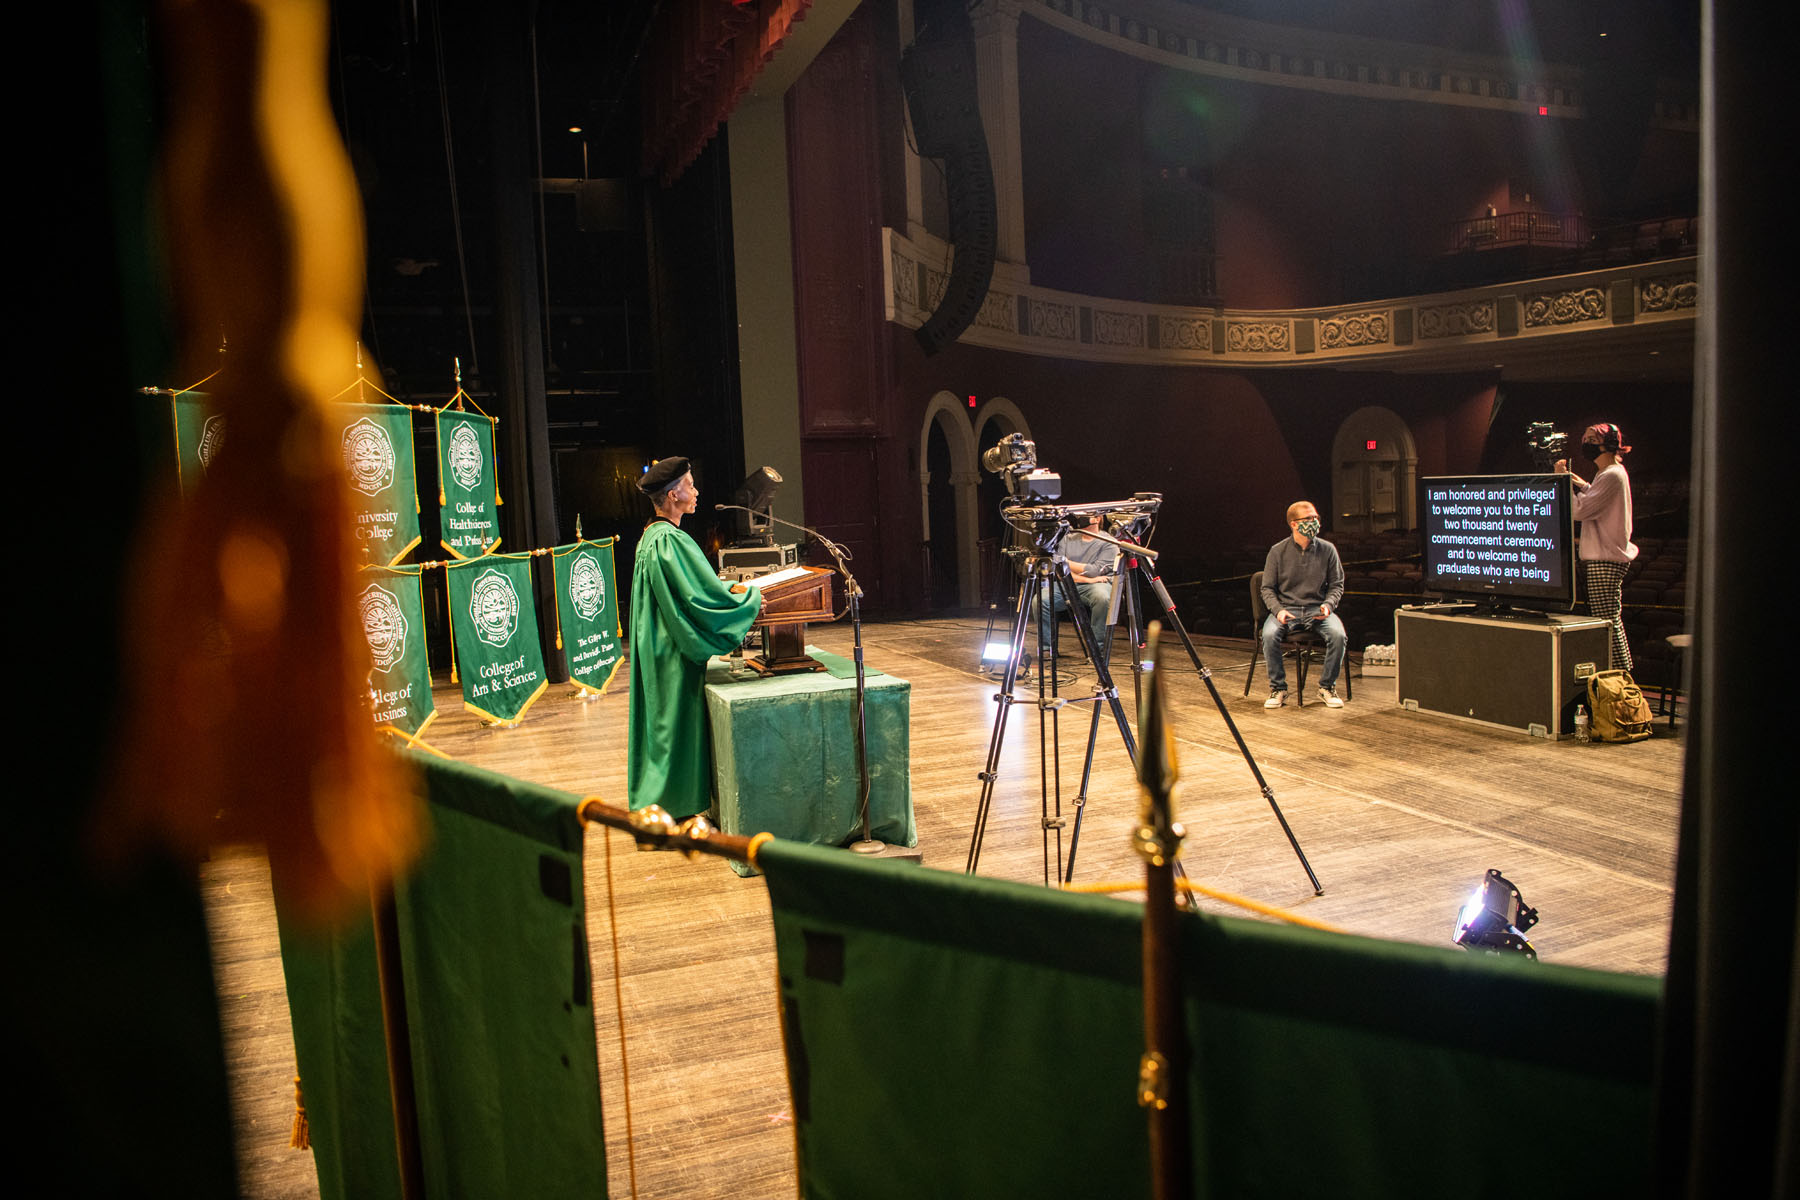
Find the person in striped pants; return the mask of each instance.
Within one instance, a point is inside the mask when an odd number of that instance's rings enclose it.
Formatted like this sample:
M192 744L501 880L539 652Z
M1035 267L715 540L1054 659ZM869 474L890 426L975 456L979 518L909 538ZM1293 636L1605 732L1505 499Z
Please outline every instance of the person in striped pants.
M1554 467L1560 473L1570 473L1574 489L1573 516L1582 523L1579 547L1590 610L1593 615L1611 623L1610 668L1631 671L1632 659L1622 620L1622 586L1630 564L1639 551L1631 539L1633 529L1630 481L1621 458L1632 449L1623 443L1621 430L1614 424L1589 425L1582 436L1581 451L1594 462L1595 474L1591 481L1572 473L1567 460L1559 460Z

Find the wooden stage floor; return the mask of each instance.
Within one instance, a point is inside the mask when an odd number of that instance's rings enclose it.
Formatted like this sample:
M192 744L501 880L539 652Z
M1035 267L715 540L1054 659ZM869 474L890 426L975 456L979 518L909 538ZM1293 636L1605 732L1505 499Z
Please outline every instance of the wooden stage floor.
M1199 647L1221 695L1325 888L1316 897L1202 681L1176 643L1165 652L1180 759L1179 817L1190 831L1183 858L1193 880L1376 937L1447 946L1454 913L1488 867L1500 868L1542 914L1531 936L1543 960L1624 972L1661 974L1671 909L1682 759L1680 728L1631 747L1556 743L1401 709L1390 678L1355 678L1355 699L1336 712L1315 703L1266 712L1260 666L1243 697L1249 643L1209 641ZM777 1020L773 949L764 883L735 876L723 862L637 852L616 834L610 842L639 1195L644 1197L793 1196L793 1144ZM265 865L259 852L235 848L203 865L245 1194L262 1198L317 1195L311 1155L286 1149L292 1106L293 1055ZM996 683L975 670L984 619L942 618L865 626L868 663L912 682L912 782L919 842L927 869L963 870L994 716ZM434 690L440 715L427 740L461 760L623 805L627 672L611 694L585 703L554 687L514 730L483 729L445 681ZM979 862L982 875L1041 884L1045 874L1040 818L1039 733L1035 705L1017 705L1005 736L1001 775ZM587 896L611 1195L631 1196L608 900L608 835L595 827L587 841ZM1137 795L1116 726L1103 721L1076 871L1077 883L1142 878L1129 842ZM1082 706L1060 716L1065 815L1071 817L1089 721ZM852 631L843 623L811 629L815 644L848 655ZM1063 694L1088 695L1093 676L1065 668ZM1129 677L1119 687L1131 713ZM1236 912L1206 899L1205 911Z

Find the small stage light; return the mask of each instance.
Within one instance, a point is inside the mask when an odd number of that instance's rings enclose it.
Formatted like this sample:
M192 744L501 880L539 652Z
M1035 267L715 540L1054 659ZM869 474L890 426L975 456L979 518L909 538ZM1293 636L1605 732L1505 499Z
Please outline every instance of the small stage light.
M1496 869L1488 869L1482 882L1461 909L1456 920L1452 941L1464 947L1494 953L1505 951L1520 952L1533 959L1537 957L1534 949L1523 933L1538 922L1537 910L1525 905L1519 890Z
M984 644L981 657L981 670L986 671L999 671L1004 668L1011 656L1012 647L1008 641L989 641Z

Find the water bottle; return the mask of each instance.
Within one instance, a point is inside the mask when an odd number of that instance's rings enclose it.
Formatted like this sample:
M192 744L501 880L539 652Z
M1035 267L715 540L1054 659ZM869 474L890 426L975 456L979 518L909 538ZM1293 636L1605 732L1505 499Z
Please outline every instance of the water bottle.
M1586 744L1590 742L1590 731L1589 716L1584 705L1578 705L1577 711L1574 718L1574 725L1575 737L1578 742Z

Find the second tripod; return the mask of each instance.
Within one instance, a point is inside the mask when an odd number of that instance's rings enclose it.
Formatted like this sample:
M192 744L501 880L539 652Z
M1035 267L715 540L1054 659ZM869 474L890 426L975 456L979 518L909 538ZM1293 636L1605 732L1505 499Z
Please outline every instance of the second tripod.
M1110 708L1130 760L1136 765L1135 739L1118 696L1104 653L1082 616L1085 610L1065 556L1059 550L1070 529L1068 515L1077 509L1058 507L1010 510L1008 518L1023 530L1028 520L1032 546L1024 561L1023 571L990 741L966 867L970 874L976 870L1000 772L1002 749L1012 706L1019 702L1015 694L1029 624L1036 606L1040 648L1037 694L1040 742L1040 824L1043 832L1045 883L1061 877L1063 819L1062 813L1058 726L1061 709L1071 704L1090 703L1096 706L1093 719L1097 727L1101 702ZM1054 623L1057 594L1072 615L1079 641L1098 674L1098 683L1090 697L1073 698L1058 696L1054 647L1042 633Z

